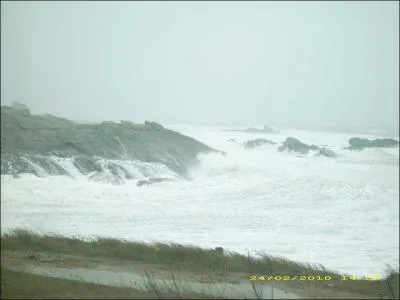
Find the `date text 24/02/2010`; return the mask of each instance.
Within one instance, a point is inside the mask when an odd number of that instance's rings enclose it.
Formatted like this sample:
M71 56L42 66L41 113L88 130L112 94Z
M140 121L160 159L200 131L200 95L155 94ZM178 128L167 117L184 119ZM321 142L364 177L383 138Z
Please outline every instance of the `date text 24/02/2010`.
M249 276L249 280L252 281L290 281L297 280L304 281L308 280L313 281L315 280L320 281L327 281L335 279L346 280L382 280L382 276L369 276L359 277L352 275L345 275L337 276L341 278L332 278L332 276L328 275L323 276L319 275L315 276L309 275L310 276L302 275L293 275L271 276L261 276L251 275L253 276Z

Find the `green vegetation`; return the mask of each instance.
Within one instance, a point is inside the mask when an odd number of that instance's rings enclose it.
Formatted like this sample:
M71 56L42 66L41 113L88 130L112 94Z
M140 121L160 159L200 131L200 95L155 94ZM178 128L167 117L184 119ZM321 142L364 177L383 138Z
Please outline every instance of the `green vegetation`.
M85 283L73 280L53 278L45 276L13 271L1 268L1 299L64 299L68 298L73 299L81 298L104 299L110 298L133 299L150 299L155 296L147 292L143 292L128 288L113 287L89 283Z
M1 250L22 250L36 252L48 252L80 255L88 257L108 258L164 265L176 270L189 270L193 272L212 272L227 276L235 272L258 276L265 275L284 276L282 275L331 276L334 288L343 291L364 295L385 295L390 298L399 297L399 271L392 269L388 270L387 275L383 280L341 280L343 275L320 266L301 263L278 257L274 257L264 254L257 258L253 258L232 252L225 252L220 249L207 249L191 246L184 246L177 244L167 244L161 243L149 244L104 238L100 238L90 241L85 241L75 238L69 238L56 235L40 235L22 230L17 230L1 237ZM299 284L308 285L312 284L318 287L332 289L325 281L300 281Z
M177 244L166 244L162 243L148 244L105 238L99 238L92 241L84 241L79 239L64 237L56 235L42 235L22 230L17 230L8 234L4 234L1 238L1 250L26 250L44 252L53 252L69 254L78 254L86 256L110 258L139 261L147 263L161 264L173 266L179 268L202 271L243 272L248 273L251 267L252 273L275 275L290 274L296 275L307 274L329 274L333 276L340 276L337 274L320 267L290 261L286 259L273 257L264 254L261 258L253 258L250 267L248 257L235 253L227 252L223 253L210 249L205 249L193 246L184 246Z
M126 287L116 287L91 283L77 281L77 280L62 279L45 276L8 270L1 267L1 298L4 299L210 299L210 297L202 294L174 291L162 292L152 283L151 279L148 279L148 291L142 291Z

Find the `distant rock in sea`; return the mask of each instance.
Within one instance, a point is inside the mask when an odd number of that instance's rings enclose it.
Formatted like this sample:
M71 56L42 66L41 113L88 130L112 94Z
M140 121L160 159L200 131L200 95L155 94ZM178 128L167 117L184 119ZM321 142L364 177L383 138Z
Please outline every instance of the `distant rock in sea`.
M279 133L279 132L267 126L265 126L261 129L252 127L251 128L243 129L232 129L224 130L222 131L237 132L256 133L267 133L272 134Z
M286 150L286 151L299 153L304 155L309 153L309 151L313 151L318 152L314 155L319 156L324 156L334 158L332 157L337 157L337 154L333 151L329 149L323 147L319 147L315 145L309 145L304 143L297 139L292 137L288 137L278 149L281 152Z
M394 139L387 138L370 140L364 138L354 137L349 140L349 142L350 146L345 149L352 150L362 150L366 148L389 148L398 147L399 145L399 141Z
M316 156L323 156L333 158L338 157L338 155L332 150L325 148L320 148L318 152L317 154L316 152Z
M243 144L245 149L250 149L266 144L273 145L277 144L275 142L268 140L260 138L261 139L256 139L247 141Z
M245 132L258 133L277 133L279 132L267 126L265 126L261 129L255 128L249 128L245 130Z
M316 146L312 145L308 145L295 138L291 137L288 137L278 149L280 151L284 151L286 150L290 152L292 151L303 154L308 154L309 150L313 150L316 151L320 149Z

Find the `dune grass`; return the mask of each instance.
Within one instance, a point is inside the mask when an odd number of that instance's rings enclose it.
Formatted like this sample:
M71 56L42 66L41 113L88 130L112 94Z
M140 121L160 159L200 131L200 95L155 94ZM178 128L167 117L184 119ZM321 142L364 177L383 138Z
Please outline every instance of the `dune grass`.
M315 265L297 262L280 257L275 257L265 254L256 258L231 252L200 248L200 247L161 243L148 244L107 238L97 238L90 241L86 241L76 238L70 238L57 235L41 235L24 230L16 230L1 236L1 250L20 250L78 255L89 257L108 258L164 265L176 270L188 270L192 272L213 272L228 275L237 272L260 276L281 276L285 275L296 276L330 276L335 289L359 294L372 295L382 294L391 299L399 298L399 269L389 268L382 280L342 280L342 275L332 270L328 270L321 265ZM307 281L299 284L312 284L325 288L331 288L327 281Z
M242 272L249 273L250 269L249 260L247 256L232 252L225 251L222 253L212 249L208 249L192 246L184 246L179 244L169 243L171 244L161 243L148 244L107 238L98 238L91 241L86 241L76 238L65 237L58 235L42 235L24 230L16 230L1 236L1 250L25 250L43 252L52 252L68 254L74 254L93 257L100 257L127 260L132 260L147 263L161 264L175 267L179 269L189 269L195 271ZM274 257L265 254L258 258L252 258L251 269L252 274L269 275L281 275L285 274L298 275L304 274L309 275L328 275L339 277L339 274L327 270L322 266L318 266L291 261L284 258Z
M164 291L155 285L151 277L146 278L147 287L146 291L139 290L128 287L116 287L92 283L83 282L75 280L55 278L41 275L9 270L1 268L1 299L216 299L204 294L194 293L186 291L180 291L178 287Z
M13 271L1 268L1 299L76 299L80 298L105 299L115 298L126 299L151 299L155 297L152 294L128 288L113 287L91 283L88 283L65 279L53 278L41 275L32 274L21 272Z

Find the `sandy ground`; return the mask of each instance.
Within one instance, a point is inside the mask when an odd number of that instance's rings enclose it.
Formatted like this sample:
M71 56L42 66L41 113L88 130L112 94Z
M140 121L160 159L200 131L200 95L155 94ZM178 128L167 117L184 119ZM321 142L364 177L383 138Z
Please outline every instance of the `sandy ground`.
M167 290L177 285L180 290L202 293L219 297L241 299L250 298L256 298L254 291L248 279L248 274L241 273L223 274L198 273L179 270L171 270L171 267L138 262L68 255L49 253L37 253L22 251L2 251L1 256L2 267L12 270L26 272L54 277L84 281L115 286L132 287L145 290L146 273L150 275L156 285L162 290ZM317 288L292 282L262 282L258 281L256 285L263 299L299 299L303 298L328 299L379 299L378 295L373 297L352 294L336 290L333 282L326 283L330 288ZM175 279L175 284L172 279L172 275Z

